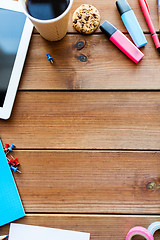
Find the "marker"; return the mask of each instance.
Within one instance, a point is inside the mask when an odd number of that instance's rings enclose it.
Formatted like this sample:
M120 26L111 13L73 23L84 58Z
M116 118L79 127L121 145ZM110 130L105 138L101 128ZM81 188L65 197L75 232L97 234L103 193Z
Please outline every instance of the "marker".
M158 0L158 7L159 19L159 39L160 37L160 0Z
M145 46L147 43L147 41L144 34L136 17L132 9L129 4L126 0L117 0L116 3L117 8L120 14L122 20L132 39L135 44L138 48Z
M5 236L0 236L0 240L2 240L9 236L10 235L3 235Z
M140 5L142 9L142 11L146 20L147 23L150 31L151 33L151 35L157 50L159 53L160 55L160 43L157 35L153 24L152 21L150 14L149 6L148 5L146 0L139 0Z
M100 27L101 31L108 37L110 41L116 45L120 50L130 58L133 62L138 63L144 56L144 55L129 39L120 31L110 23L107 21L105 21Z

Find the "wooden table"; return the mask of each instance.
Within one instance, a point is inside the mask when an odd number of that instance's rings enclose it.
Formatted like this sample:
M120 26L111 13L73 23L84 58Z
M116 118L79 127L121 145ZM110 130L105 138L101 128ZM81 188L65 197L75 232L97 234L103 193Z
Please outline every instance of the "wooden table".
M154 221L160 220L160 101L160 60L153 43L139 5L138 0L130 0L129 2L136 14L148 41L148 45L142 50L145 55L144 59L137 65L131 61L110 43L99 30L91 36L83 36L73 30L70 18L68 35L60 42L47 42L34 30L15 103L11 118L7 121L0 120L0 136L4 143L14 143L17 148L13 153L20 161L22 174L14 174L15 180L17 184L26 213L26 217L17 221L18 223L38 225L87 232L91 232L91 240L109 240L113 239L120 240L124 239L129 229L137 225L147 227ZM87 2L96 6L101 14L101 23L105 20L110 21L128 36L115 6L115 2L108 0L88 0ZM148 0L153 21L158 32L158 12L156 0ZM82 39L87 43L82 50L77 50L75 44ZM46 55L49 51L54 58L55 62L52 66L47 60ZM75 0L72 8L72 12L84 2L79 0ZM0 235L8 232L9 225L0 228ZM86 62L79 61L79 56L85 56ZM160 233L156 232L155 239L159 239Z

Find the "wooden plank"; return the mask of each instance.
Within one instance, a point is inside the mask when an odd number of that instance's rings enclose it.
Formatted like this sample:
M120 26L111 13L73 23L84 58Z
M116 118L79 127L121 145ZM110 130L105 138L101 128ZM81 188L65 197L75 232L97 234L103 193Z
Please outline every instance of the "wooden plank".
M15 106L13 110L12 116L9 121L0 120L0 133L5 142L14 142L19 148L62 149L125 149L160 150L160 92L19 92L17 96Z
M109 215L53 215L49 214L45 215L40 214L36 215L28 214L25 218L17 221L17 223L32 225L36 225L56 228L86 232L90 232L91 236L90 240L106 240L115 239L120 240L125 239L126 235L131 228L138 225L148 228L151 223L156 221L160 221L160 216L130 216L132 215L123 216L115 215L117 216ZM1 234L6 234L9 230L9 225L5 225L7 226L1 228L0 231ZM160 236L160 232L158 230L154 236L154 240L158 240ZM137 236L133 238L137 240L142 240L142 237Z
M160 89L160 83L159 79L160 73L159 60L159 56L156 50L150 35L147 35L148 45L142 50L145 56L143 60L137 65L117 49L103 34L99 35L86 36L78 35L67 35L62 41L56 42L47 42L38 35L34 35L31 42L27 59L25 65L20 85L20 89L54 89L58 90L87 89L156 89ZM78 51L75 47L76 43L81 40L86 41L86 45L82 50ZM53 65L48 62L46 55L49 51L56 61ZM87 62L82 62L79 60L79 56L87 56Z
M160 152L130 152L86 151L41 151L17 151L12 154L19 158L21 174L14 174L15 178L24 206L26 212L32 212L36 213L40 212L61 213L106 213L151 214L159 214L160 204L160 190L159 186L160 182L159 174L160 170ZM151 188L152 184L155 187Z
M101 18L101 23L102 23L106 20L110 21L113 24L122 31L125 32L127 32L122 22L119 14L116 7L115 3L111 1L108 1L106 4L106 0L100 0L102 1L96 0L88 0L87 3L93 5L99 10ZM138 0L130 0L129 3L135 13L138 20L142 28L145 32L149 32L149 30L144 18L143 14L140 7ZM155 27L157 31L159 31L158 16L158 8L157 1L155 0L147 0L147 1L149 5L151 16ZM68 28L68 32L72 33L74 32L75 33L76 32L74 28L72 26L72 16L75 10L82 4L84 4L84 2L78 0L74 0L73 7L72 5L70 16ZM98 28L96 32L100 32L100 30ZM36 32L37 32L35 29L33 30Z
M125 32L126 32L126 30L123 24L119 14L116 7L115 2L111 1L101 0L88 0L87 3L90 4L94 5L99 11L101 16L101 23L102 23L106 20L110 21L113 24L122 31ZM149 32L149 30L144 18L143 14L140 7L139 2L138 0L129 0L128 2L134 11L141 26L143 30ZM155 27L157 31L159 30L158 21L158 7L157 0L147 0L147 1L149 5L151 16ZM70 32L75 32L75 31L72 26L72 17L73 13L76 9L78 7L85 2L83 1L75 0L71 10L71 12L68 30ZM100 31L98 28L98 32Z

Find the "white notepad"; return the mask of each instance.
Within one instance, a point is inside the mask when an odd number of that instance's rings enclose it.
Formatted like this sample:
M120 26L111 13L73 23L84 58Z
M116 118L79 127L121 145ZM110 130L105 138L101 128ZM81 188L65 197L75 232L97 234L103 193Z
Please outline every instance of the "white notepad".
M90 234L88 233L78 232L74 231L64 230L52 228L43 227L27 225L22 224L18 224L12 223L10 226L9 236L9 240L36 240L34 239L41 240L89 240L90 238Z

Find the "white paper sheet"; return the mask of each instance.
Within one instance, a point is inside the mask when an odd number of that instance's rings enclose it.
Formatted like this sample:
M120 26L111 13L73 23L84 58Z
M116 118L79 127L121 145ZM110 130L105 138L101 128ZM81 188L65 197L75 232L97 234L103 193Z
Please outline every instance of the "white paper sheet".
M90 236L90 234L88 233L78 232L74 231L64 230L52 228L43 227L28 225L11 223L13 224L10 225L9 240L36 240L34 239L41 240L89 240Z

